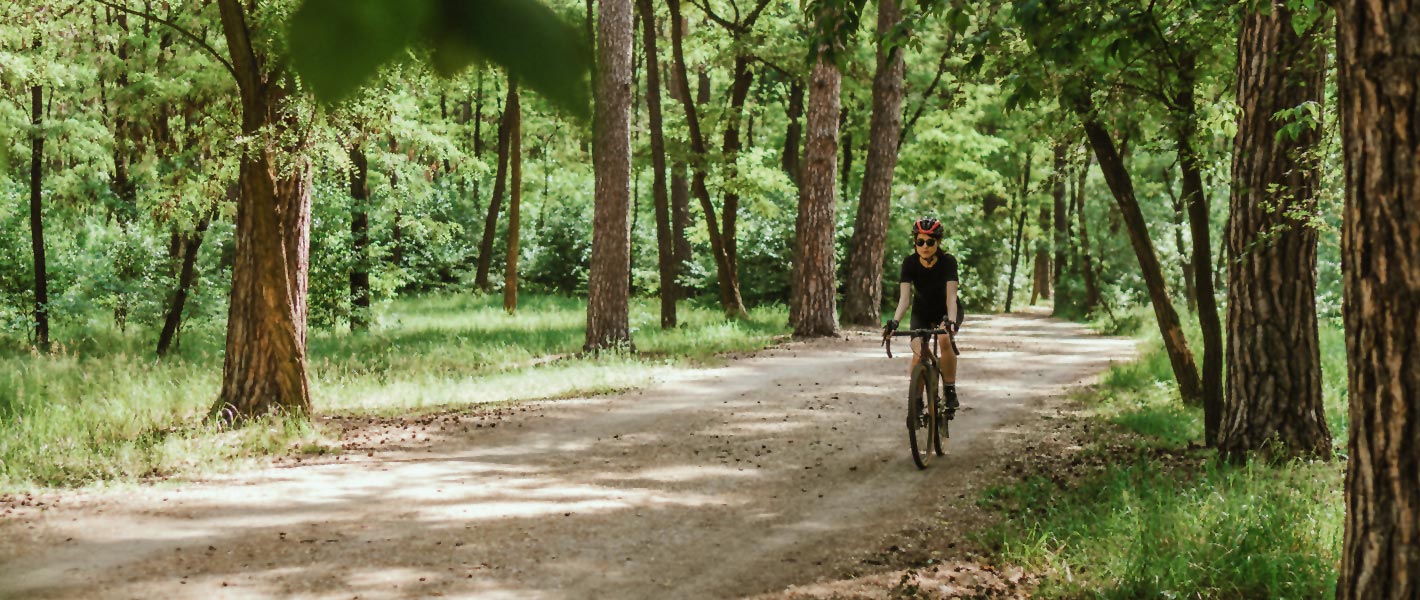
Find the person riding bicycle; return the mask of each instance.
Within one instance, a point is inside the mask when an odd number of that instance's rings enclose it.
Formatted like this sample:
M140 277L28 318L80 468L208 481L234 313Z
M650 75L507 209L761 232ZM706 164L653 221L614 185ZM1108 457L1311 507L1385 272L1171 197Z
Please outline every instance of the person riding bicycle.
M884 326L884 335L888 335L897 329L910 304L912 308L911 329L945 328L954 332L959 322L957 296L959 281L957 259L940 248L943 231L943 224L933 217L924 217L914 222L912 229L915 251L905 256L900 273L900 296L894 317ZM956 354L944 351L939 358L947 418L951 418L959 405L955 388L957 365ZM909 370L910 375L920 360L923 338L912 336L913 357ZM938 340L940 348L947 348L950 341L949 335L939 335Z

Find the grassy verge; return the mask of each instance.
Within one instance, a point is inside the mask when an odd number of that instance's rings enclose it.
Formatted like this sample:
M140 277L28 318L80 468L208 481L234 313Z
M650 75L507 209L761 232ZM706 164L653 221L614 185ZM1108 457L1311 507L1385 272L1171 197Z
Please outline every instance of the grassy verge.
M658 307L652 299L633 302L631 320L638 352L580 357L585 318L585 301L552 297L523 297L518 315L506 315L497 296L439 296L398 302L384 311L370 333L312 332L309 347L313 407L320 414L414 414L493 402L602 393L643 385L667 369L714 360L714 354L763 348L787 332L785 312L777 307L755 309L746 321L727 321L716 309L681 306L682 327L665 332L658 327ZM149 476L216 471L242 466L251 459L299 448L320 448L330 440L320 426L300 419L273 417L235 431L223 431L203 419L221 387L223 331L212 329L188 330L177 353L160 362L152 356L150 332L119 333L90 327L81 335L61 336L60 350L49 356L33 355L20 340L0 340L0 491L127 481Z
M1217 464L1214 452L1197 447L1202 438L1202 411L1180 406L1167 358L1158 344L1147 344L1139 361L1111 369L1100 386L1083 397L1086 424L1094 430L1074 455L1041 460L1033 474L1018 483L991 489L980 502L1004 515L1004 524L986 533L983 541L1000 552L1000 559L1045 574L1039 593L1042 597L1141 598L1320 598L1333 596L1343 530L1342 461L1238 466ZM1338 453L1345 452L1345 345L1339 329L1322 330L1326 410Z

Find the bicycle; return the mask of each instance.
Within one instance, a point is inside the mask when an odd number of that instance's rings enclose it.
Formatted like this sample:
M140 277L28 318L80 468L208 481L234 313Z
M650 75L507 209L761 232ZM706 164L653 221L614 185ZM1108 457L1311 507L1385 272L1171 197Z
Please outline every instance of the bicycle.
M888 357L892 358L891 337L921 336L925 337L920 360L911 375L906 423L913 461L919 469L925 469L930 463L932 452L939 456L943 456L942 437L949 438L949 420L943 412L944 408L938 385L941 380L940 368L936 354L938 335L949 335L953 353L960 355L952 330L939 328L895 331L883 336L883 342ZM924 394L916 393L925 382ZM932 400L924 407L924 397Z

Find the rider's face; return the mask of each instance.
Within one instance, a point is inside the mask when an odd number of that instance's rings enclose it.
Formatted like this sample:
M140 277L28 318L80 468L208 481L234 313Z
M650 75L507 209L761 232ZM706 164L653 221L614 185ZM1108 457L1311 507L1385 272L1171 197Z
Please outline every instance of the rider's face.
M936 251L936 239L926 235L920 234L915 236L914 242L916 251L921 258L927 258L933 255Z

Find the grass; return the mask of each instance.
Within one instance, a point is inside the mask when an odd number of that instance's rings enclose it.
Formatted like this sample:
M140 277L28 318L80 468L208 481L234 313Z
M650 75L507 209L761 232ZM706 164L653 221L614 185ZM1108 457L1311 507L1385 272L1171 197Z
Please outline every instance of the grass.
M1220 465L1212 451L1196 447L1202 436L1202 410L1181 406L1166 355L1156 341L1144 345L1140 360L1113 368L1086 399L1088 420L1110 424L1077 457L1051 465L1019 483L993 488L980 501L1005 515L1004 524L985 533L985 541L1000 552L1000 559L1047 574L1038 595L1065 598L1325 598L1334 596L1344 523L1343 463L1295 461L1287 464ZM1345 450L1345 348L1340 330L1324 326L1321 335L1327 417L1338 453Z
M785 311L779 307L759 308L745 321L727 321L716 309L680 306L681 328L660 330L658 306L654 300L633 301L631 319L637 351L579 357L586 317L584 300L525 295L515 316L505 314L498 296L445 295L400 301L384 310L369 333L311 332L309 356L313 408L320 414L409 415L494 402L597 394L644 385L668 369L714 361L717 353L757 349L771 344L787 332ZM128 482L156 475L192 474L240 468L261 457L297 450L329 448L330 437L317 423L277 415L236 430L225 431L204 419L221 385L223 331L211 327L185 331L181 349L164 361L152 357L150 332L119 332L89 325L81 335L62 336L56 353L37 356L20 340L0 339L0 492L40 487Z

